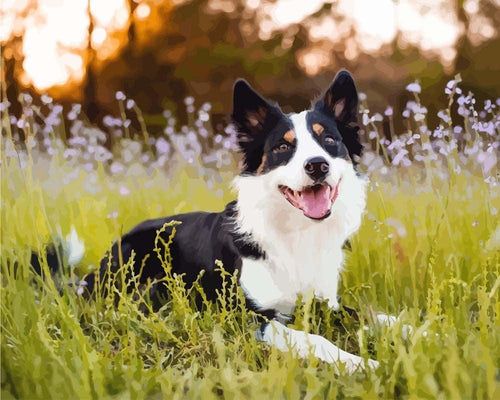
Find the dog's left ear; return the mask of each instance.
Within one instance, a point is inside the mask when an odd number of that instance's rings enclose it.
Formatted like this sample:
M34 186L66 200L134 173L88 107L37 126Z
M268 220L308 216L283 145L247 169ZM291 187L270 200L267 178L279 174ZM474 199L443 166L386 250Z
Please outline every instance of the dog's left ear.
M348 71L342 69L336 76L331 85L323 96L315 105L315 109L318 109L324 112L328 115L332 115L336 121L346 124L353 122L357 122L358 106L358 97L357 90L352 77Z

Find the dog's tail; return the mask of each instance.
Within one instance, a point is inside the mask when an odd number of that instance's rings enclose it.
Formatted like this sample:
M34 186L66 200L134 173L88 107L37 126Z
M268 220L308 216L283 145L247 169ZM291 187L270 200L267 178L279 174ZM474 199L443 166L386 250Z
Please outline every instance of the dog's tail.
M32 251L31 258L31 264L35 272L40 275L42 274L42 264L44 259L46 260L51 274L53 275L60 271L62 271L65 266L72 267L77 265L83 258L85 251L85 247L83 242L79 237L73 225L69 234L63 240L61 236L57 237L53 242L47 245L43 251L43 253Z

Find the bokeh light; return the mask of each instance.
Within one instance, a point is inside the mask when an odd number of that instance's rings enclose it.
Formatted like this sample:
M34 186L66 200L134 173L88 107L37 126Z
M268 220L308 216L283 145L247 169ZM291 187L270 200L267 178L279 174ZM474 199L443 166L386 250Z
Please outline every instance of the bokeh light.
M58 85L81 81L84 76L84 50L88 47L89 24L92 17L93 29L91 37L91 46L109 56L117 46L109 36L115 31L121 29L127 24L129 16L129 9L126 0L91 0L89 9L89 2L85 0L39 0L35 9L30 9L30 1L12 1L8 0L1 3L2 28L0 32L0 38L4 42L12 36L22 34L23 74L22 80L26 85L33 84L37 89L42 90Z
M495 80L487 60L498 42L498 28L493 22L500 17L500 0L465 0L462 4L449 0L186 0L40 0L36 2L25 0L3 0L0 5L0 39L5 60L10 60L10 78L15 86L13 95L30 88L40 93L47 92L59 99L65 98L85 103L84 97L92 93L90 100L99 108L105 105L109 108L117 90L127 90L148 112L160 112L162 101L179 102L183 95L203 96L201 101L214 101L214 88L221 89L220 97L227 97L234 79L239 76L262 81L280 96L305 95L290 88L290 79L303 85L308 78L326 76L341 68L350 68L363 80L374 80L376 75L385 77L378 90L382 92L391 84L391 91L383 94L387 99L401 92L406 74L423 74L431 80L446 79L468 68L476 86L493 85ZM145 84L146 80L154 80L159 85L154 92ZM215 103L214 112L222 112L228 106ZM477 51L483 51L482 58L476 58Z

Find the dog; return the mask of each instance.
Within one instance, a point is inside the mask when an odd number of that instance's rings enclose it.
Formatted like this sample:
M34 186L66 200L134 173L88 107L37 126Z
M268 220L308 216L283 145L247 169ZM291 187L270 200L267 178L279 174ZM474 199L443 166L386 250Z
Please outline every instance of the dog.
M350 372L364 367L377 368L377 362L345 352L321 336L295 330L286 326L287 319L293 312L298 294L308 298L314 296L327 301L331 309L339 309L337 293L344 258L342 246L360 226L366 202L366 181L356 170L362 150L358 124L358 94L352 75L344 70L338 73L329 87L310 109L299 113L284 114L279 106L266 100L244 80L237 80L234 86L232 120L238 131L238 141L243 157L242 172L232 182L238 197L219 213L197 212L144 221L134 228L113 245L108 255L101 260L100 275L90 274L86 279L88 292L93 293L97 278L117 270L135 254L132 275L142 284L165 275L161 260L154 255L155 239L159 234L166 241L173 232L172 222L178 223L170 248L172 274L180 274L188 287L204 272L199 281L208 300L214 300L222 286L223 279L217 266L220 260L228 273L236 273L248 307L266 318L255 334L258 339L282 351L293 350L298 357L307 357L310 353L324 361L335 364L340 360ZM81 257L82 249L77 238L71 237L69 253L73 247ZM395 317L378 314L377 321L392 324ZM167 289L163 286L154 289L160 292ZM38 263L35 256L31 264Z

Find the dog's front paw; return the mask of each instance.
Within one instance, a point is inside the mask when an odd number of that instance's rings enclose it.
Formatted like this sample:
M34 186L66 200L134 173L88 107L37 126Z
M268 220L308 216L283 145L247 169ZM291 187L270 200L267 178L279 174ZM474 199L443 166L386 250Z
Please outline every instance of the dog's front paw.
M398 318L392 315L388 315L383 313L378 313L374 316L376 317L376 322L381 326L393 327L398 322ZM408 324L401 324L401 337L405 340L409 338L414 332L414 327ZM365 330L370 329L367 327L365 327ZM426 333L423 334L426 336Z
M378 369L379 364L376 360L369 359L365 362L363 358L353 354L351 354L342 350L326 339L318 335L309 335L309 340L310 344L313 348L313 352L314 356L322 360L331 364L343 363L346 371L351 374L357 371L364 370L367 365L372 370Z

